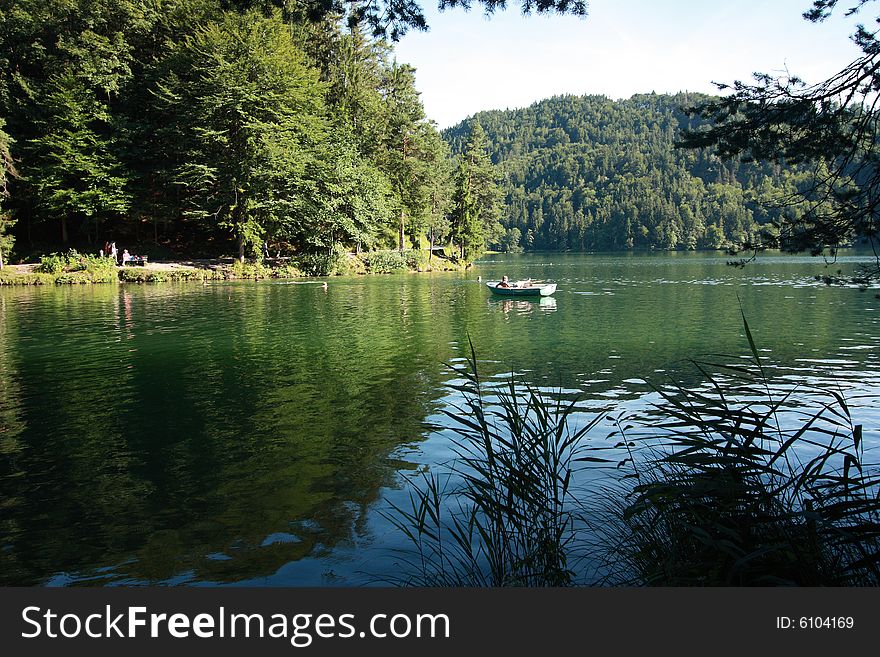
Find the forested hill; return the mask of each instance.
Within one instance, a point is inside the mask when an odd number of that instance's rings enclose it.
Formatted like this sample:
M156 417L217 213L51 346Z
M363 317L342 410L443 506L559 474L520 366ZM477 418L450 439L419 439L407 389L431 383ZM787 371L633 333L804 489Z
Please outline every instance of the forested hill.
M473 124L479 122L488 135L492 160L498 167L504 195L502 222L506 232L497 238L495 246L504 250L618 250L630 248L684 249L717 248L746 239L776 211L766 209L762 203L798 183L795 171L771 164L761 165L722 161L707 151L675 149L674 144L682 128L694 127L699 119L690 118L682 109L708 97L694 94L661 95L649 94L615 102L603 96L560 96L544 100L524 109L481 112L444 132L454 152L460 152Z

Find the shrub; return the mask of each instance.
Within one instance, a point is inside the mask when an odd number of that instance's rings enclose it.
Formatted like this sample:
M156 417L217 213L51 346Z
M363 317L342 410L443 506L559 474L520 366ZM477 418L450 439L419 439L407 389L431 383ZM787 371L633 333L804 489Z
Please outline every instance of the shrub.
M102 280L111 278L107 275L115 270L116 264L112 258L105 258L88 254L81 254L74 249L70 249L67 253L63 254L54 253L41 257L41 261L35 270L40 273L59 274L66 272L76 272L85 271L98 275L94 277Z
M230 271L225 272L220 276L241 279L252 279L256 280L268 278L283 278L300 276L301 274L299 270L296 266L291 264L274 267L267 266L261 262L251 263L242 263L235 261Z
M131 267L119 270L118 274L119 280L124 282L141 283L147 283L164 282L170 279L170 272L151 270L140 268Z
M334 253L329 254L321 253L302 254L297 259L297 266L305 276L328 276L335 273L336 265L339 259L338 254Z
M50 274L35 272L17 272L10 270L0 271L0 285L44 285L54 283L54 276Z
M280 265L272 268L272 274L273 278L294 278L304 276L300 269L293 264L286 264L284 265Z
M71 271L69 272L65 272L60 274L55 277L55 284L88 284L93 282L92 277L87 271Z
M336 273L339 275L346 276L363 274L367 273L367 269L362 259L358 256L346 253L344 256L339 259L336 268Z
M407 269L407 263L406 258L397 251L374 251L361 253L361 259L364 263L369 273L393 273L403 271Z
M407 268L414 271L424 271L428 265L428 252L421 250L413 250L405 252L404 256Z
M66 262L64 256L54 253L50 255L41 257L40 263L35 270L40 273L54 274L58 274L65 270Z

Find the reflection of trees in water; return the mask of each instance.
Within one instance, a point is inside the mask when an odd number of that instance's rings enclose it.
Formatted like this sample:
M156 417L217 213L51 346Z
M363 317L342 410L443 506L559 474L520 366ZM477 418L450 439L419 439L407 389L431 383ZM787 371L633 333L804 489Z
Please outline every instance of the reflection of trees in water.
M4 528L4 583L37 583L61 572L88 575L101 566L111 569L99 577L157 581L177 577L225 581L269 575L291 560L323 553L364 533L366 512L404 464L388 461L396 446L423 437L426 417L432 410L432 390L440 385L445 340L430 320L430 298L388 298L393 289L354 286L343 297L324 296L320 289L291 296L281 285L228 285L205 290L181 286L172 297L157 288L136 288L126 296L101 295L74 303L57 303L53 293L21 308L18 330L5 326L2 339L21 343L19 373L40 401L23 408L20 440L27 448L16 458L16 477L2 479L10 529ZM72 339L63 337L70 326L91 326L93 333ZM24 333L38 324L45 336L28 348ZM65 349L54 350L52 340L65 340Z

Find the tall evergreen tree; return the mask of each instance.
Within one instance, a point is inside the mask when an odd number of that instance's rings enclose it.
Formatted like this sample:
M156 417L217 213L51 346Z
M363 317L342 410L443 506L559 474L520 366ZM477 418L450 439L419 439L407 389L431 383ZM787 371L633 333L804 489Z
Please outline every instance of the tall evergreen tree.
M450 235L451 226L449 214L452 208L453 180L453 172L450 152L448 144L443 140L437 131L432 128L426 136L426 150L429 171L428 180L428 204L425 213L424 230L428 233L429 245L429 255L433 259L435 245L439 242L444 242Z
M408 65L400 65L395 61L386 72L382 85L386 117L383 141L384 148L381 163L392 185L398 205L398 247L401 252L405 249L405 240L408 220L419 217L426 207L427 178L424 168L426 144L425 115L415 84L415 69Z
M470 138L459 158L456 176L452 218L452 237L459 247L460 257L466 261L472 260L484 250L487 238L494 239L500 227L499 221L500 209L500 192L497 182L498 176L487 151L489 144L485 132L479 123L475 123L472 128Z

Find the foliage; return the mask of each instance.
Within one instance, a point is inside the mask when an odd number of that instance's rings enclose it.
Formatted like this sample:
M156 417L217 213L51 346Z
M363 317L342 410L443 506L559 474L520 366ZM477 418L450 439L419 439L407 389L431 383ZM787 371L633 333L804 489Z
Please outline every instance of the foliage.
M112 258L101 257L88 254L80 254L75 249L71 249L63 254L54 253L47 256L42 256L40 264L36 267L36 272L55 274L66 272L78 272L82 271L102 277L111 273L115 276L116 264Z
M167 174L185 197L185 213L200 220L216 222L219 227L230 230L237 242L239 259L258 254L266 233L292 238L299 232L303 214L308 214L307 189L314 184L316 149L325 132L322 91L315 72L306 66L303 55L296 49L289 30L277 13L266 19L259 11L227 15L202 27L190 38L177 46L168 65L170 69L159 84L158 100L170 119L164 135L177 147L171 158L176 163Z
M15 242L15 238L10 232L15 223L11 216L4 211L3 204L9 196L8 185L8 180L17 175L10 150L12 140L7 133L3 130L5 123L0 117L0 270L2 270Z
M368 273L367 272L366 266L361 258L355 255L345 253L339 260L337 264L335 274L343 276L348 276Z
M745 324L753 359L749 366L697 363L708 384L701 390L689 390L677 385L657 390L660 396L647 432L633 439L624 428L620 437L634 459L635 487L623 486L628 501L618 509L613 527L612 583L645 583L653 585L877 585L880 581L880 477L876 464L865 460L861 426L853 423L846 400L840 392L771 383Z
M12 188L13 206L35 222L61 221L60 242L68 242L67 219L91 230L100 219L119 219L129 205L128 175L120 159L121 127L111 109L132 75L132 47L151 20L144 4L135 0L83 2L60 0L17 0L0 3L4 28L0 36L0 112L6 119L9 133L15 140L21 178Z
M426 166L429 160L426 154L429 136L433 128L426 120L415 86L415 69L408 65L399 65L394 61L382 80L382 89L388 118L384 138L384 147L381 165L391 182L397 200L398 230L398 247L401 252L405 249L405 236L408 230L413 233L410 223L417 220L424 213L428 203L429 171Z
M360 257L369 273L393 273L405 270L408 267L406 255L397 251L377 251L363 253Z
M329 15L346 15L348 24L354 27L362 24L376 37L397 41L411 29L429 30L421 5L415 0L371 0L355 3L347 3L342 0L299 0L291 3L284 0L272 0L272 4L289 8L300 16L319 21ZM585 0L521 0L520 7L524 16L533 13L544 15L553 13L586 16L588 4ZM491 15L498 9L506 8L507 0L477 0L477 4L482 5L487 16ZM473 4L471 0L440 0L438 5L441 10L460 7L468 11ZM260 4L255 0L229 0L230 4L247 7Z
M36 123L40 134L29 142L37 153L25 171L41 203L41 211L45 217L65 221L69 217L91 218L98 216L119 217L126 212L130 204L130 198L126 188L128 183L126 173L107 132L106 124L113 120L106 107L95 99L74 74L68 72L54 78L47 86L44 102L45 116Z
M138 267L129 267L118 270L118 279L123 282L136 283L178 282L201 281L224 278L224 271L216 269L179 268L164 270L157 270Z
M459 158L455 179L455 187L452 200L451 227L453 242L459 245L460 258L465 261L471 261L483 251L487 241L491 243L495 241L495 235L501 231L498 221L500 192L497 185L497 173L487 153L488 143L485 131L479 123L472 125L470 137Z
M50 274L35 272L16 272L6 267L0 274L0 285L46 285L53 284L55 280L55 276Z
M58 274L65 270L66 260L64 256L57 254L50 254L52 255L42 257L39 265L37 266L36 271L42 273Z
M730 95L698 104L692 112L712 123L686 133L680 145L692 148L713 148L720 157L737 157L745 162L766 161L801 165L807 174L799 184L788 188L772 204L780 210L766 229L746 240L737 240L739 249L781 248L794 252L807 251L818 254L863 238L873 243L877 235L877 200L880 189L880 170L877 166L878 119L877 90L880 86L880 44L875 31L858 24L852 39L861 50L859 58L825 80L811 85L793 74L778 76L756 73L753 85L738 81L731 86L718 85ZM835 0L816 0L804 17L815 23L827 19L839 3ZM854 15L872 0L855 0L845 15ZM880 273L879 265L872 274Z
M170 0L157 4L132 0L83 2L79 0L0 0L5 30L0 31L0 117L5 117L22 175L11 182L8 207L32 250L34 241L92 246L106 241L142 242L148 229L156 246L211 256L238 255L239 260L329 253L338 245L357 252L401 245L400 226L417 246L429 230L439 239L446 237L443 189L449 180L448 149L424 114L411 67L390 61L388 44L365 37L357 23L346 28L342 14L306 11L305 5L290 3L273 12L266 3Z
M450 466L451 479L444 484L434 473L423 474L421 487L412 487L408 508L397 507L387 516L412 542L415 551L406 558L409 568L407 584L425 586L564 586L574 584L571 555L577 541L577 505L570 487L584 437L600 417L574 431L569 424L576 404L548 403L534 389L521 390L512 379L506 390L485 391L478 376L476 357L473 350L467 367L456 370L465 383L453 388L464 395L464 405L444 413L456 423L453 445L457 458Z
M297 259L297 265L304 275L317 277L324 276L329 276L336 273L339 261L345 256L335 251L330 253L320 253L304 254Z
M230 270L224 270L223 273L226 278L241 279L251 279L255 280L271 278L290 278L304 275L296 265L283 265L275 267L271 267L259 262L255 263L247 263L235 262Z
M443 133L455 154L464 152L472 126L479 123L488 135L488 153L501 175L503 207L500 217L504 230L487 237L489 248L509 251L513 244L500 242L509 229L520 230L519 246L527 250L560 250L599 251L633 249L717 249L753 237L761 227L779 219L783 213L797 214L799 207L780 208L772 201L803 184L807 172L791 165L726 161L706 150L676 150L675 141L681 130L705 125L705 119L689 117L683 108L709 97L693 94L663 95L647 94L616 102L601 96L557 96L518 110L482 112Z
M428 254L421 250L412 250L404 252L404 258L407 269L414 271L422 271L428 266Z
M116 272L79 270L59 273L55 278L55 284L78 284L107 283L116 282L118 279Z
M596 572L595 583L618 585L788 585L839 586L880 585L880 464L867 458L861 425L854 423L846 400L839 390L813 388L770 379L744 319L752 360L745 364L696 362L705 383L688 389L675 381L655 389L659 399L649 412L617 417L618 430L609 436L614 445L583 441L599 417L576 429L576 403L556 401L511 381L505 391L480 382L473 353L467 371L458 371L465 405L446 414L456 423L454 443L457 457L445 474L427 473L411 488L409 505L394 508L388 517L414 546L403 556L407 567L400 584L446 586L565 585L574 583L573 563L582 563L581 573ZM581 463L597 469L588 480L612 482L575 491L574 474Z
M506 230L498 242L499 251L509 253L522 253L524 250L521 244L522 235L520 229L516 227L513 227Z

